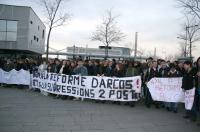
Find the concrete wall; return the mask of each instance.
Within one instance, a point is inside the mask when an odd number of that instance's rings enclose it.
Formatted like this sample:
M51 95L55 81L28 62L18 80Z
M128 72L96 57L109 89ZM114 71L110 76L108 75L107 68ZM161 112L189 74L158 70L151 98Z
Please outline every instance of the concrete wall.
M32 9L30 10L28 11L30 11L29 22L29 27L28 42L28 46L31 51L38 52L42 54L44 53L45 47L44 42L45 44L45 27L41 20L40 20ZM34 41L34 37L35 35L35 39ZM32 25L31 23L32 20ZM44 31L44 36L43 34Z
M17 41L0 41L0 49L20 50L24 50L31 51L36 53L43 54L44 52L44 46L45 38L46 37L42 38L42 33L43 29L45 32L45 27L41 20L39 18L35 13L30 7L19 6L5 5L0 4L0 19L7 20L14 20L18 21L17 30ZM37 39L38 37L38 42L36 39L34 42L34 37L35 35ZM39 25L39 29L38 31L38 27ZM32 25L31 23L32 20ZM32 39L32 44L31 42Z

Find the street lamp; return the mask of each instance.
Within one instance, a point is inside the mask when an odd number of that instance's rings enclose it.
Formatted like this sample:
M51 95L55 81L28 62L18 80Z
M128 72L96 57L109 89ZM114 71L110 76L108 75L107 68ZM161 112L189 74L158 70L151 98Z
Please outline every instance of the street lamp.
M187 49L187 40L190 40L189 41L189 55L191 59L192 57L192 42L191 38L188 39L188 34L189 32L190 34L189 29L194 27L198 27L200 25L193 25L189 26L186 26L185 30L186 32L186 37L185 38L179 37L176 38L185 40L184 54L184 57L188 56L187 55L187 51L186 53Z

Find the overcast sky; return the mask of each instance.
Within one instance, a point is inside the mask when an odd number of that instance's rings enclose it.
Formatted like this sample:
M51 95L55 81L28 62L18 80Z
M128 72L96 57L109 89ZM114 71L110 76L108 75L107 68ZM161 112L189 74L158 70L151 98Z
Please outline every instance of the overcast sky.
M58 49L62 49L68 46L72 46L73 45L85 47L87 44L89 48L90 47L97 47L102 44L99 42L92 42L90 39L92 32L95 32L96 26L100 24L103 16L107 9L113 9L113 13L120 16L117 20L119 26L122 31L126 36L124 40L118 44L113 44L113 46L126 46L133 47L134 41L134 33L138 31L138 41L139 49L145 51L145 54L153 53L154 48L158 49L157 50L157 54L163 57L172 54L176 54L179 50L179 40L176 38L181 31L181 25L184 21L183 16L181 13L181 9L177 8L176 0L69 0L71 1L64 0L63 7L63 11L69 12L72 16L71 20L65 26L54 29L52 33L50 47ZM38 5L37 0L0 0L0 3L7 4L11 4L27 6L31 6L41 19L45 18L44 10L40 9ZM200 51L200 45L197 43L193 53L195 56L199 56L196 51Z

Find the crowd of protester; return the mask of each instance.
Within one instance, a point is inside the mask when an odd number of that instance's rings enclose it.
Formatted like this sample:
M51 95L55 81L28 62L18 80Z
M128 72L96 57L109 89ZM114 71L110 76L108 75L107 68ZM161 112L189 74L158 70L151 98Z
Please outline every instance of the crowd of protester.
M195 122L198 118L200 121L200 57L193 63L190 61L175 61L171 62L160 59L156 60L150 57L145 62L122 60L114 60L116 59L108 60L84 60L80 59L69 60L49 59L48 62L44 59L33 59L29 58L21 59L14 59L0 58L0 68L6 71L9 71L13 69L19 70L21 69L28 70L32 73L34 70L45 71L69 75L97 76L118 77L122 77L141 76L143 84L142 87L142 93L141 97L144 101L147 108L150 108L153 104L157 108L166 108L167 111L171 111L177 114L178 110L178 103L170 102L165 102L153 101L150 93L146 85L148 81L155 77L183 77L182 86L182 90L187 90L191 89L195 87L196 88L195 92L195 96L193 105L192 110L186 110L186 115L183 117ZM73 99L73 97L63 96L56 95L55 97L65 99ZM129 105L134 108L136 102L126 102L125 105ZM106 103L106 101L95 100L96 103ZM114 102L112 103L120 104L120 102ZM197 123L200 125L200 122Z

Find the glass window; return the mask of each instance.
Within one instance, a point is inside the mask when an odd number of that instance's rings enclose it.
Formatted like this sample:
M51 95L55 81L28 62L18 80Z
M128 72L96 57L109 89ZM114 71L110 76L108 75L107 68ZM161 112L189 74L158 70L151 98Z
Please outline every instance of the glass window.
M6 21L4 20L0 20L0 31L6 31Z
M17 37L17 25L18 21L8 20L0 20L0 41L16 41Z
M17 21L7 21L7 31L12 31L16 32L17 30Z
M0 32L0 41L5 41L6 39L6 32Z
M44 29L42 32L42 38L44 38Z
M16 41L17 37L17 33L15 32L7 32L7 41Z

